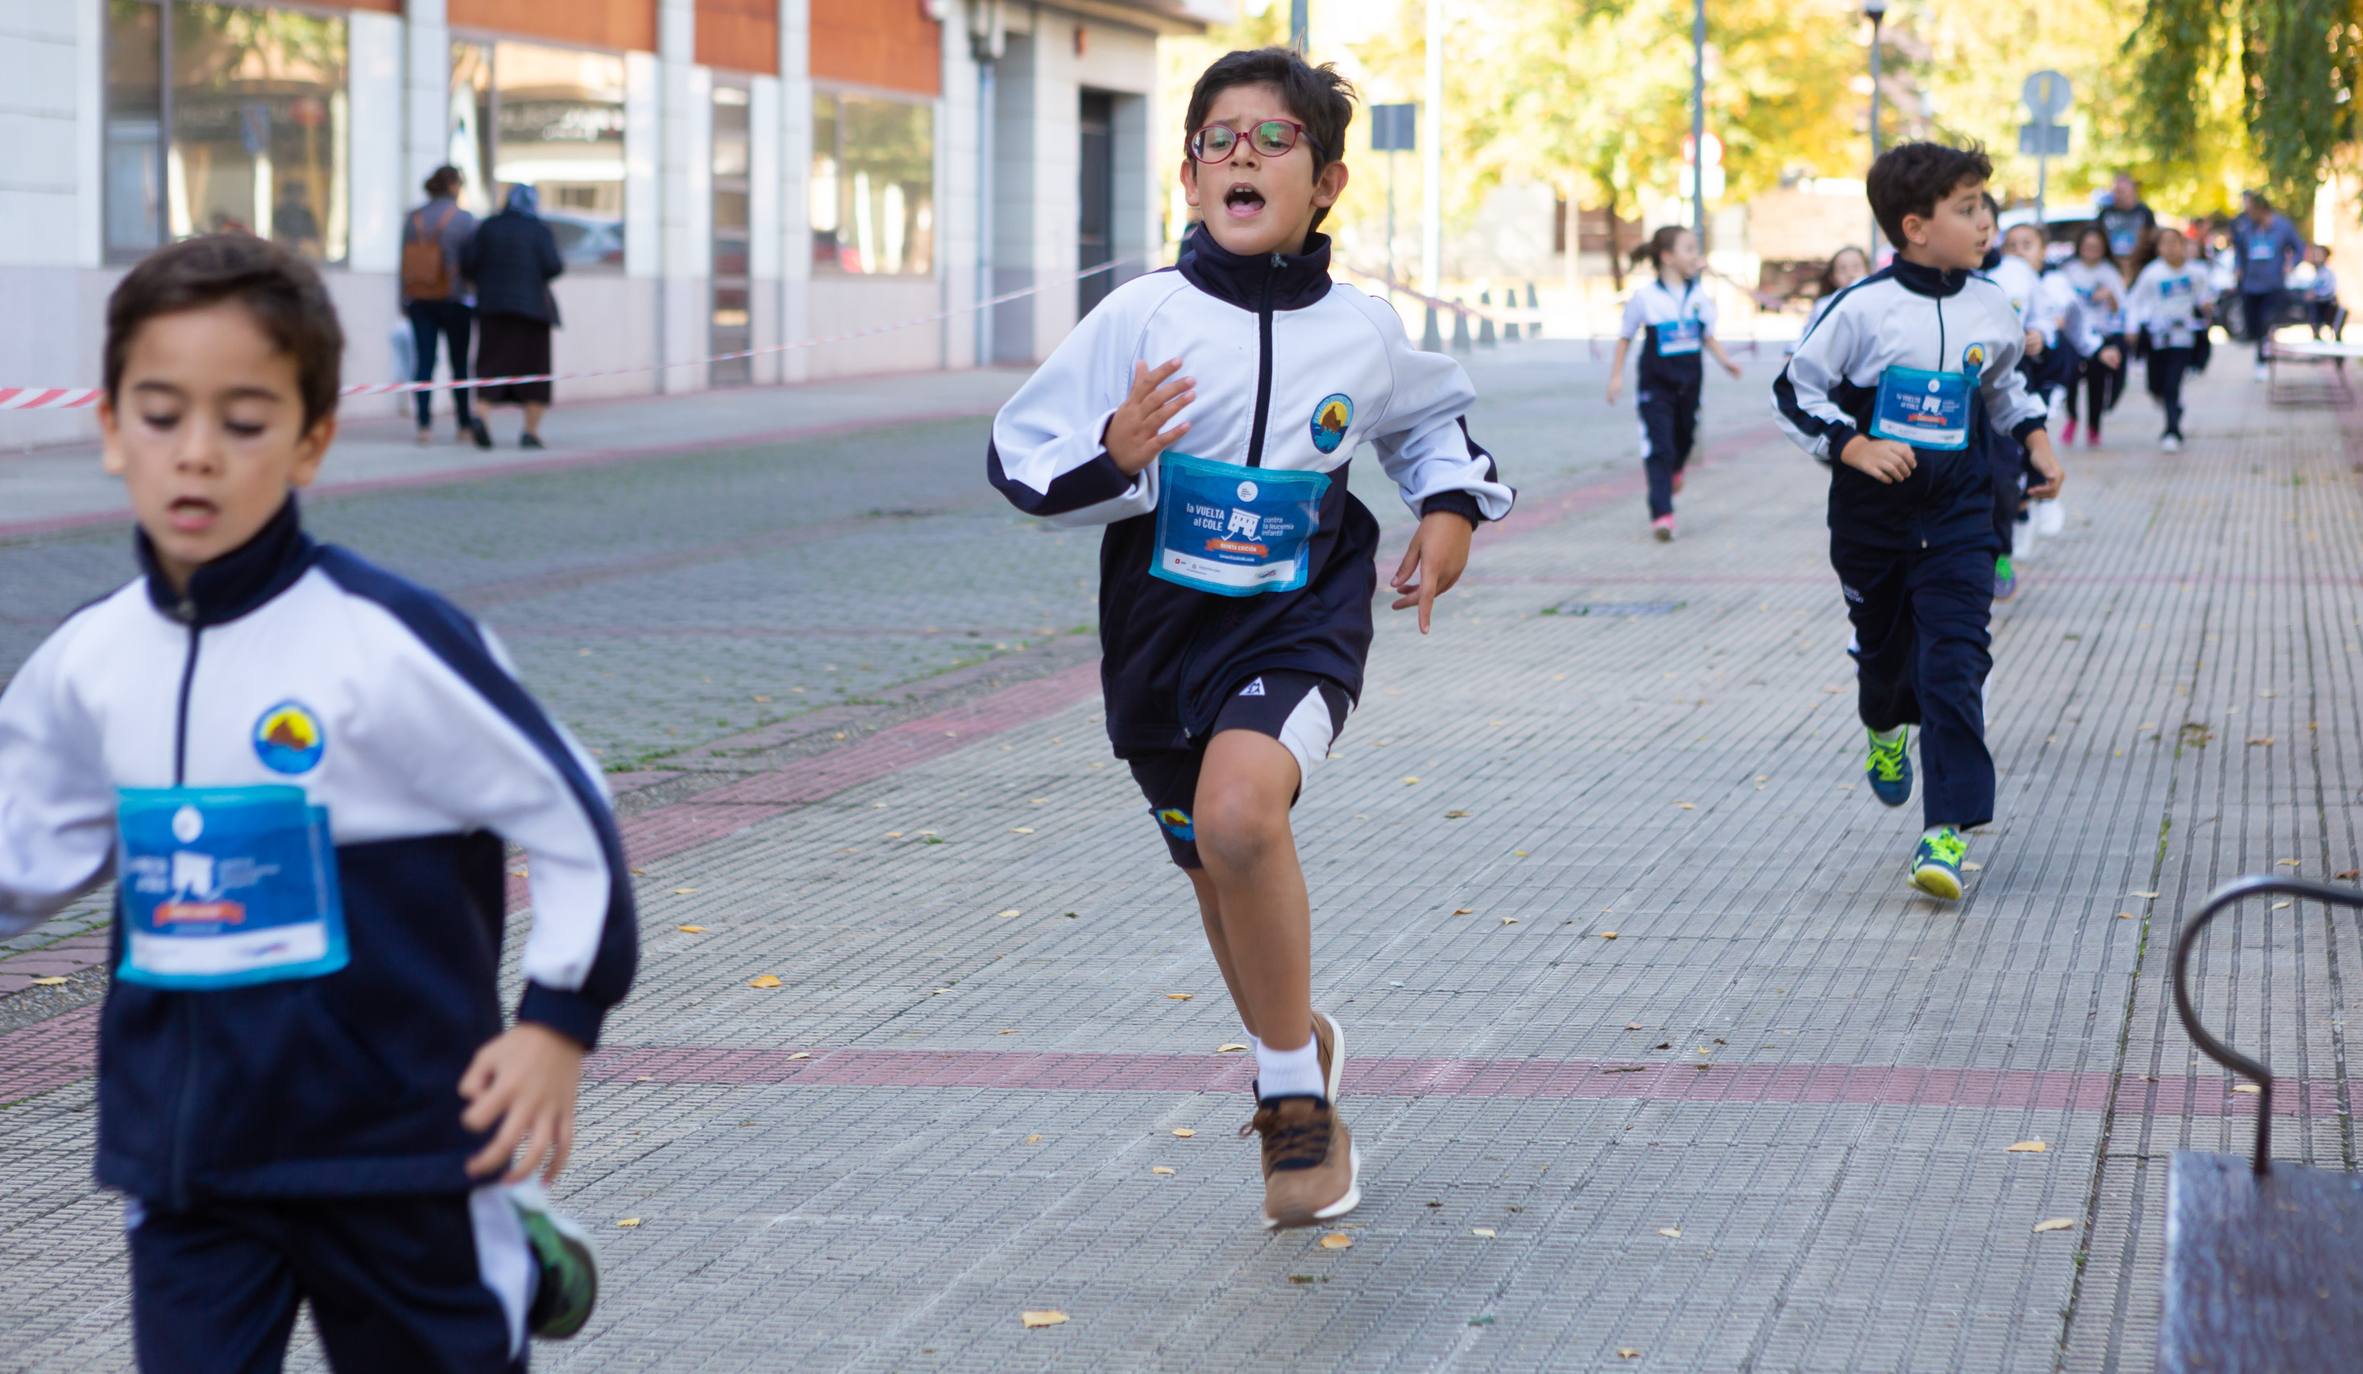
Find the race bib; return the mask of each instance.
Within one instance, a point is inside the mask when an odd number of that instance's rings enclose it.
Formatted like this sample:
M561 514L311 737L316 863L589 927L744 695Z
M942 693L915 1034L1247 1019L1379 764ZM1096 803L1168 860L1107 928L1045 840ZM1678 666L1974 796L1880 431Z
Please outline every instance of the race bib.
M1954 452L1968 447L1972 379L1962 372L1935 372L1896 366L1887 368L1881 377L1870 434L1876 438L1901 442L1922 449Z
M2248 256L2251 261L2262 262L2270 262L2277 257L2277 243L2269 239L2251 241L2248 246Z
M126 982L182 990L209 989L319 976L344 968L348 957L338 877L326 810L310 805L304 789L290 785L213 788L123 789L119 794L119 886L125 933L124 955L115 975Z
M1656 337L1657 354L1661 357L1696 355L1700 352L1703 339L1703 324L1694 317L1651 325Z
M1309 577L1309 542L1318 527L1320 508L1331 479L1318 472L1253 468L1169 451L1161 456L1153 577L1218 595L1245 596L1301 589Z

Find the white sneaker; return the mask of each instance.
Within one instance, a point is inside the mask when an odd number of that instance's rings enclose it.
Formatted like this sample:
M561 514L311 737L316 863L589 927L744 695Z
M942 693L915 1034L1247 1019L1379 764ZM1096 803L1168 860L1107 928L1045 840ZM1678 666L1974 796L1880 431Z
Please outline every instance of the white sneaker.
M2182 452L2183 440L2178 436L2169 434L2162 437L2160 445L2162 451L2170 454Z
M2036 502L2030 522L2044 538L2058 537L2064 532L2065 522L2064 510L2060 502L2055 499Z
M2254 379L2258 381L2265 381L2269 379L2269 368L2266 362L2258 361L2254 369Z
M2028 520L2014 524L2011 556L2015 564L2027 564L2033 562L2039 530L2039 521L2031 515Z

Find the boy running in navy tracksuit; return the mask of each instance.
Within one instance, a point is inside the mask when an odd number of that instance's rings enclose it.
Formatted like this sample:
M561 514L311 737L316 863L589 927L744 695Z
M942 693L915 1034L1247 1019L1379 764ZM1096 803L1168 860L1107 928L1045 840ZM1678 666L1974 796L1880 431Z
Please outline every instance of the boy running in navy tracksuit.
M1659 542L1671 542L1675 532L1673 497L1682 489L1684 469L1694 446L1703 385L1702 349L1710 351L1733 378L1742 374L1714 332L1717 309L1699 282L1703 264L1696 235L1677 226L1663 226L1634 253L1634 262L1650 261L1657 274L1628 300L1606 392L1612 407L1619 398L1625 362L1635 336L1645 334L1636 393L1652 529Z
M1857 639L1859 711L1870 738L1866 770L1874 795L1888 806L1902 806L1913 787L1905 727L1921 723L1925 827L1908 870L1915 887L1943 899L1959 898L1966 830L1991 821L1996 783L1982 718L1996 545L1991 519L1995 483L1970 436L1986 423L2024 444L2039 479L2030 496L2055 495L2063 478L2044 429L2044 407L2028 394L2018 368L2023 326L2000 287L1974 275L1983 255L1980 196L1992 168L1983 153L1916 141L1890 149L1873 165L1866 190L1880 226L1899 251L1896 262L1847 290L1804 341L1773 387L1777 418L1795 441L1830 467L1831 555Z
M1269 48L1225 55L1200 76L1186 115L1182 188L1204 219L1185 240L1178 267L1126 282L1084 319L995 419L987 460L991 482L1023 512L1102 526L1100 621L1108 731L1195 890L1212 952L1255 1047L1267 1227L1304 1225L1346 1213L1359 1201L1356 1153L1337 1106L1345 1057L1336 1021L1311 1009L1310 904L1289 821L1294 798L1334 740L1363 684L1380 528L1347 489L1348 463L1365 443L1422 520L1392 580L1396 610L1416 607L1424 634L1433 600L1458 580L1477 523L1506 516L1514 498L1461 420L1475 396L1461 367L1445 356L1411 349L1393 310L1328 277L1329 240L1314 231L1343 188L1351 89L1333 70Z
M66 620L0 693L0 935L24 930L109 876L117 880L111 979L99 1030L97 1180L125 1195L135 1350L142 1370L277 1370L305 1300L337 1370L522 1370L526 1335L571 1336L589 1315L597 1280L581 1233L543 1208L532 1176L554 1179L568 1157L581 1061L635 971L637 931L629 882L598 770L517 684L496 642L442 599L302 533L292 492L311 481L333 439L342 333L319 275L284 249L242 233L183 240L127 273L109 301L101 421L107 467L127 484L143 576ZM535 913L516 1025L504 1031L496 996L505 907L504 836L526 849Z

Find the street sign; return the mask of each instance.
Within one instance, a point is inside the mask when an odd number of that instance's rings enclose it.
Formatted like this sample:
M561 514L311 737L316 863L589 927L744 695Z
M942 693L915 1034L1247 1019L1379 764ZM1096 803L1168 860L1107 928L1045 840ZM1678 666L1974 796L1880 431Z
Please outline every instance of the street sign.
M2070 131L2068 126L2046 122L2024 123L2019 128L2019 150L2022 155L2044 157L2066 156L2070 147Z
M2054 70L2045 69L2027 77L2022 87L2022 100L2037 124L2048 123L2071 106L2072 86L2064 75Z
M1416 105L1410 103L1372 105L1369 109L1372 123L1372 149L1378 152L1416 151Z

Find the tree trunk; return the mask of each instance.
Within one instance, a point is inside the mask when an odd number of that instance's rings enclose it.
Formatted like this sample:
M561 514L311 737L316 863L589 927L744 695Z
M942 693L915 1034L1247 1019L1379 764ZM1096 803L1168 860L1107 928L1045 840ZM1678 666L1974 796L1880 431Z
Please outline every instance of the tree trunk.
M1608 259L1611 270L1613 289L1620 298L1625 290L1625 257L1621 250L1617 192L1613 183L1604 183L1603 188L1607 197L1606 212L1608 227Z

